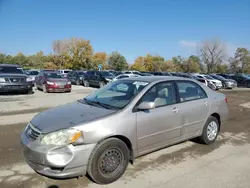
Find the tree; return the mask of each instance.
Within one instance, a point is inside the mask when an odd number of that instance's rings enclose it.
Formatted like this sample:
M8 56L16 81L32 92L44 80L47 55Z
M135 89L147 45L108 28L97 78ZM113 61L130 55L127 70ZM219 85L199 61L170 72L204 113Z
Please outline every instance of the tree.
M136 58L134 63L131 65L130 69L132 70L143 71L147 71L144 64L144 57L140 56Z
M182 72L183 70L182 63L183 65L184 60L185 59L180 56L176 56L178 57L174 57L173 56L172 61L175 67L177 73L178 72Z
M93 55L92 60L92 65L94 69L98 69L98 65L101 64L103 69L107 69L108 67L107 63L108 57L108 55L104 52L97 52Z
M230 56L229 63L229 68L231 73L238 73L239 71L239 67L240 69L239 64L239 60L238 62L235 58L231 57Z
M85 40L80 38L72 38L68 40L57 40L53 42L53 48L55 63L58 67L62 68L81 69L91 69L92 67L91 61L92 62L93 49L91 45L89 40Z
M184 60L182 64L182 68L183 72L190 73L199 73L201 71L200 64L200 59L196 56L190 56L188 59Z
M216 73L227 73L228 71L228 65L226 64L218 64L216 67Z
M28 66L28 59L23 53L19 52L17 55L12 58L11 63L13 64L17 64L23 66L23 67Z
M214 72L216 70L216 66L222 63L226 55L225 56L226 52L225 45L221 42L218 40L212 40L210 41L206 41L202 43L200 50L200 55L202 60L207 67L207 72L210 73Z
M238 61L238 65L241 67L241 71L242 73L246 73L250 66L250 52L245 48L237 48L237 49L235 53L235 60Z
M116 52L112 52L108 60L108 64L110 68L117 71L121 71L127 69L128 69L128 64L124 56L123 56L118 52L114 51Z
M164 62L161 66L161 71L166 72L175 72L176 70L176 68L172 60L168 60Z

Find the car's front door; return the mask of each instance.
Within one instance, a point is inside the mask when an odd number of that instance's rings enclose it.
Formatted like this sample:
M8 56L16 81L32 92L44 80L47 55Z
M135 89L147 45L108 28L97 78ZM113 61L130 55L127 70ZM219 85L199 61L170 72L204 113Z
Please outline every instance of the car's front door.
M139 154L143 154L165 146L172 143L177 142L180 138L181 121L182 122L178 109L177 99L175 89L174 82L170 81L158 83L151 87L139 101L138 106L142 102L155 102L155 108L150 110L142 111L137 111L137 142L138 150Z
M206 121L209 115L210 105L207 94L206 93L199 84L196 83L192 81L176 81L178 94L180 98L180 102L178 106L179 111L183 118L183 125L181 131L181 139L186 139L198 136L201 132Z

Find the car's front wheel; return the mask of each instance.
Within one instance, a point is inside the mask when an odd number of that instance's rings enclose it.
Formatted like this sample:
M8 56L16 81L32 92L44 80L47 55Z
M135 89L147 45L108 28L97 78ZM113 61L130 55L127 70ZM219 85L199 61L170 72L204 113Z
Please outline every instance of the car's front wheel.
M201 142L204 144L208 144L206 145L213 143L216 139L218 135L219 131L219 123L217 118L213 116L210 116L207 121L203 129L202 135L199 137Z
M96 146L91 155L89 160L88 169L88 173L92 180L99 184L106 184L111 183L117 180L122 176L126 169L128 165L129 159L129 154L130 152L126 144L122 141L116 138L110 138L101 142Z
M43 84L42 88L44 93L47 93L48 92L45 84Z
M87 80L83 80L85 81L82 83L84 83L84 87L89 87L89 82Z

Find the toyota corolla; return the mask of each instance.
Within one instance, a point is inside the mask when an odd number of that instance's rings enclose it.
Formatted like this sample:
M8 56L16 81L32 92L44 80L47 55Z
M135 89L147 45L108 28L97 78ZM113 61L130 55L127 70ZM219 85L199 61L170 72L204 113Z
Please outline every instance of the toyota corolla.
M88 174L96 183L103 184L107 184L118 180L124 173L129 163L139 156L155 151L173 144L197 137L203 144L211 144L215 141L223 123L227 118L228 113L227 104L227 98L222 94L212 90L197 81L189 79L176 77L158 77L146 76L144 77L135 77L122 79L108 84L100 89L95 91L85 98L75 102L47 110L35 116L21 133L21 140L24 155L28 164L38 173L51 178L65 178L76 177Z

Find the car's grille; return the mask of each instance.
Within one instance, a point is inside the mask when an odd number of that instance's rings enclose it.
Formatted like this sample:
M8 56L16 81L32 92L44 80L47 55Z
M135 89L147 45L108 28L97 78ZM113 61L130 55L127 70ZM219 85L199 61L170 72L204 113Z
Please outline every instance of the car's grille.
M41 135L41 131L36 128L30 123L27 125L26 131L26 135L30 138L34 140L35 140Z
M57 85L62 86L67 84L64 82L56 82Z
M25 78L7 78L5 80L9 79L7 80L9 80L9 82L19 83L24 82L27 80Z

